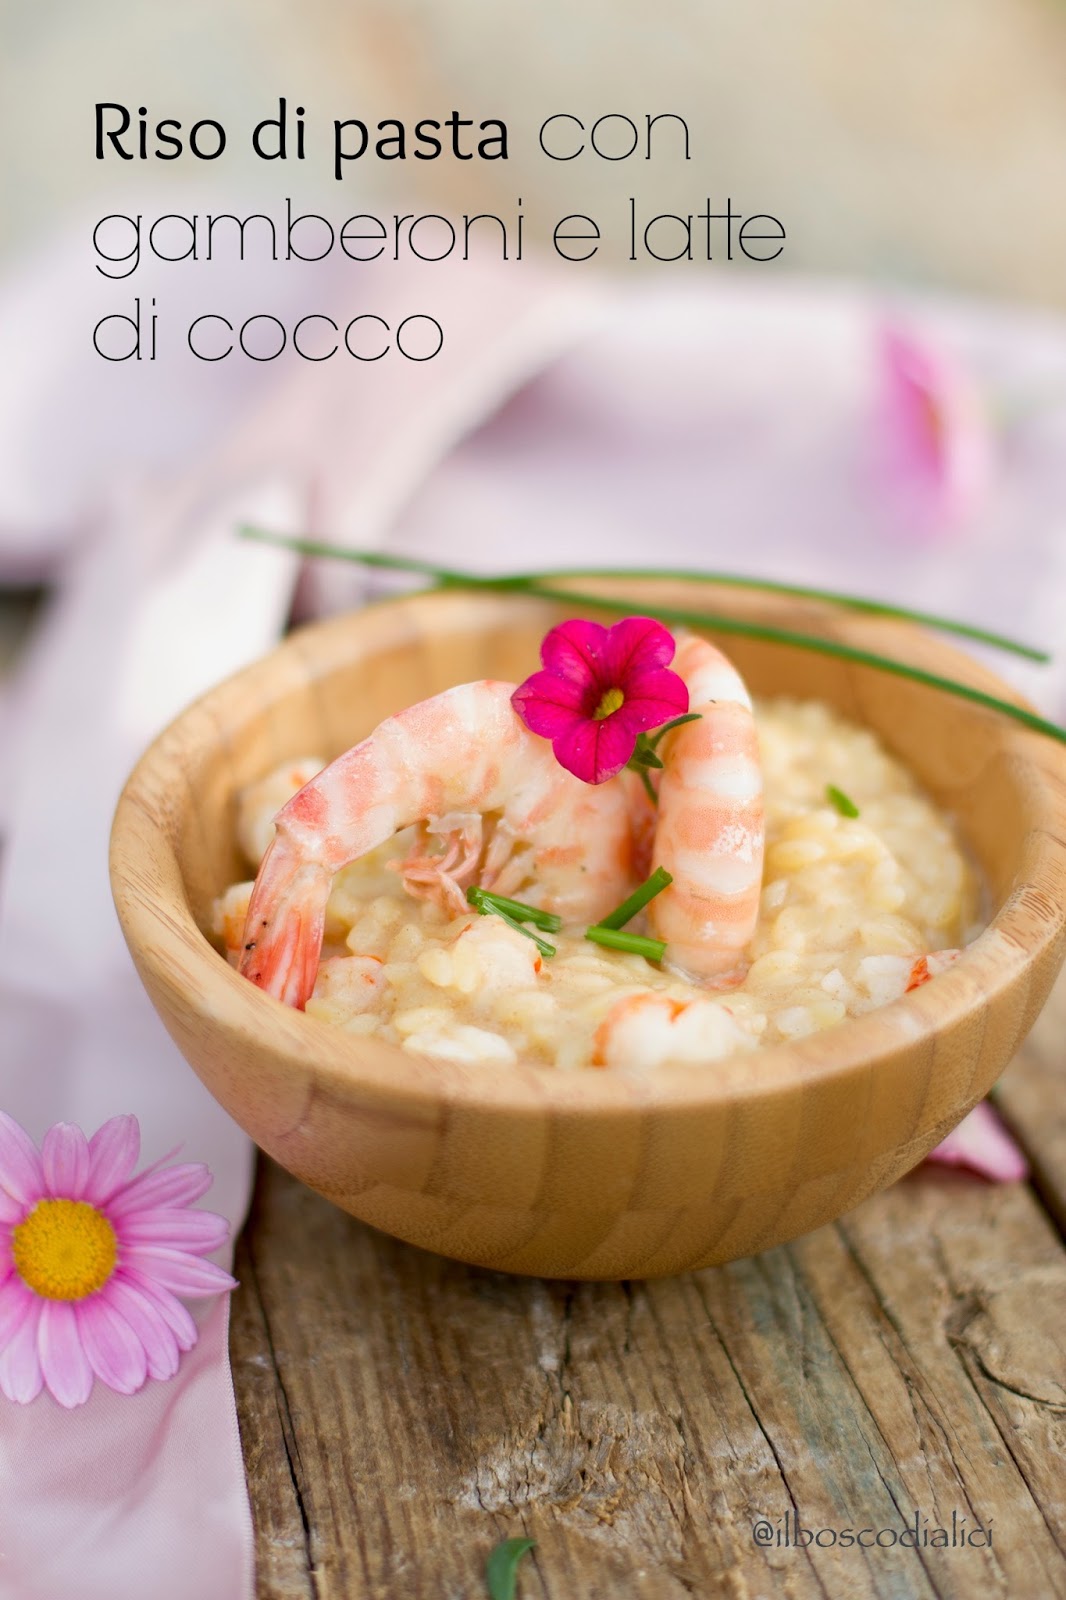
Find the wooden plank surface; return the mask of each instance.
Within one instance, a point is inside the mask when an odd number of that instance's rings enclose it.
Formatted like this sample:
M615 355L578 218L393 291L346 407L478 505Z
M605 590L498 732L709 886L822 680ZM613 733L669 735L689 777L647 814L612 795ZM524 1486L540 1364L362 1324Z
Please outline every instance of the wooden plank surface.
M675 1279L623 1284L568 1284L519 1279L454 1264L394 1242L352 1220L265 1162L238 1257L231 1345L254 1515L261 1600L470 1600L484 1595L483 1560L498 1539L526 1533L538 1543L521 1568L518 1596L557 1600L809 1597L1066 1597L1066 1259L1061 1236L1066 1118L1060 1099L1066 992L1062 984L1000 1088L1001 1106L1036 1161L1036 1184L995 1187L954 1171L924 1168L825 1229L759 1257ZM888 1541L917 1515L917 1549ZM941 1526L955 1547L933 1543Z

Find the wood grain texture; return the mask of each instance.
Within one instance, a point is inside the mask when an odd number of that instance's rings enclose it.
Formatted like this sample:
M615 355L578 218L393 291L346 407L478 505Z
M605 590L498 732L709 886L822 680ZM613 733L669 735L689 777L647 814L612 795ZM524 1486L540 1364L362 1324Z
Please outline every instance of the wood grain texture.
M1066 1595L1066 1506L1061 1469L1066 1433L1066 1260L1061 1239L1029 1186L994 1187L959 1173L925 1167L818 1232L749 1260L652 1283L546 1283L460 1266L396 1243L342 1214L267 1163L240 1251L231 1352L257 1532L261 1600L475 1600L485 1555L499 1538L523 1533L538 1540L519 1585L520 1600L613 1600L617 1597L859 1600L863 1597L1030 1600ZM990 1527L992 1548L759 1548L751 1530L763 1518L776 1530L794 1515L804 1530L899 1529L919 1512L919 1529ZM1066 981L1003 1083L1006 1102L1061 1039L1066 1022ZM1060 1095L1044 1101L1042 1122L1062 1136L1066 1115Z
M665 1068L643 1081L609 1072L564 1074L523 1063L506 1074L418 1059L374 1039L355 1038L275 1003L233 972L203 938L211 899L237 872L232 828L236 788L308 747L337 754L395 709L456 682L487 676L521 678L535 663L539 637L560 616L590 609L578 598L568 610L526 599L450 594L394 602L308 629L190 709L153 747L132 778L117 814L112 856L116 901L136 964L167 1026L205 1083L270 1155L337 1204L395 1236L462 1260L509 1271L592 1279L655 1276L737 1258L813 1229L910 1169L989 1088L1033 1022L1062 959L1066 929L1066 749L995 714L913 683L785 646L732 638L728 649L756 692L819 697L873 727L952 814L985 872L996 912L992 926L950 971L897 1004L827 1032L701 1071ZM959 653L913 628L775 597L666 582L615 587L638 607L695 604L828 634L1009 695L1009 690Z

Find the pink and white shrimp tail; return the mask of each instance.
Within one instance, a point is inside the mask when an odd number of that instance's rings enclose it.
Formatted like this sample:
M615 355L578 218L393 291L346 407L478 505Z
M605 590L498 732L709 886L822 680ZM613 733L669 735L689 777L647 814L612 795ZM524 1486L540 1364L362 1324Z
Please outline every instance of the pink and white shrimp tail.
M672 873L674 883L649 903L649 921L655 936L667 942L666 962L694 978L722 978L735 971L754 932L759 910L764 847L763 787L757 736L748 691L732 663L713 645L693 634L681 638L673 665L689 687L690 709L701 717L669 734L661 753L665 762L660 784L654 863Z
M514 684L486 680L450 689L385 720L372 734L319 773L277 814L275 839L264 857L250 903L241 956L241 972L276 998L301 1008L313 992L332 875L413 824L458 813L492 816L495 826L484 864L500 881L506 865L509 890L568 921L595 921L621 899L632 884L636 841L630 803L631 785L620 778L592 788L559 766L547 741L529 732L510 705Z
M301 1009L314 990L322 944L326 911L333 875L320 864L305 860L290 840L279 832L263 859L248 908L239 971L282 1002Z

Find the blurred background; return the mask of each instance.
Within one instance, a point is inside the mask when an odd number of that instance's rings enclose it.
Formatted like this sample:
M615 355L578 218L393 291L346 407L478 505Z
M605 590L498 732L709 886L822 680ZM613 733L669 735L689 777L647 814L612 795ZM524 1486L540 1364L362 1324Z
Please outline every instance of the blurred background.
M100 98L147 105L152 116L219 116L235 134L268 113L284 93L326 118L464 114L505 116L514 135L508 163L405 162L401 179L428 200L507 204L520 194L537 214L608 206L620 194L654 197L656 209L686 211L705 192L781 216L788 228L787 269L870 276L1062 305L1066 296L1066 0L656 0L540 0L536 6L499 5L496 0L312 0L298 7L272 0L186 0L178 7L133 0L5 0L0 77L4 190L2 249L9 261L83 203L145 188L147 174L91 159L92 104ZM548 162L536 151L534 129L552 111L581 113L677 111L693 129L692 162ZM253 161L237 138L220 163L196 173L197 184L287 190L292 173ZM391 202L400 166L363 161L357 176L362 195ZM152 188L189 183L189 162L146 163ZM300 194L335 190L324 157L300 173Z
M540 0L536 7L470 0L192 0L175 7L135 0L7 0L0 12L0 129L4 185L0 224L0 500L0 541L7 535L9 558L0 575L9 595L37 578L34 559L101 489L86 468L64 500L41 467L34 418L113 475L114 439L101 442L113 395L135 390L86 351L93 299L113 311L122 285L104 284L93 271L91 224L107 210L252 209L289 195L338 219L362 209L512 210L521 195L532 235L571 209L620 220L630 194L644 213L697 211L707 198L782 218L787 248L772 266L627 263L622 225L608 226L596 267L565 269L585 281L608 265L625 281L708 282L718 272L767 284L811 274L882 289L972 295L1053 310L1066 304L1066 0L656 0ZM506 119L511 137L509 161L357 162L341 185L333 182L327 142L332 117L443 117L452 112ZM114 457L123 469L187 464L200 439L190 417L213 435L232 425L272 374L232 363L194 375L201 390L172 431L161 425L167 394L139 372L140 404L114 424L126 441ZM536 129L550 113L683 115L691 131L692 159L550 162L537 150ZM218 163L93 160L93 103L100 98L148 108L149 119L220 117L231 137ZM248 131L284 95L308 108L309 154L306 163L262 163L248 153ZM0 663L27 614L22 601L1 606ZM283 266L272 276L272 292L292 294L295 275ZM160 439L170 430L179 443L168 457Z

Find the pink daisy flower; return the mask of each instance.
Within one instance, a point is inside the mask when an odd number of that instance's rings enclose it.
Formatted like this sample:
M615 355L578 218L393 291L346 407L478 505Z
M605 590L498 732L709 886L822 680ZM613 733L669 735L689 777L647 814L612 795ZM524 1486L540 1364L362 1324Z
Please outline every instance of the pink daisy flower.
M688 689L679 675L667 669L677 647L668 629L648 618L630 616L608 628L593 622L575 619L555 627L546 635L541 648L543 670L530 676L512 695L513 707L532 732L551 739L554 754L562 766L586 783L599 784L615 776L632 759L640 735L688 711Z
M943 347L900 326L885 323L879 330L880 397L878 418L885 468L914 525L963 525L979 507L990 490L996 467L996 436L988 404L973 376Z
M196 1344L197 1325L176 1296L205 1296L236 1287L230 1275L201 1257L224 1243L229 1226L222 1216L189 1207L210 1187L211 1176L205 1164L156 1165L131 1178L140 1149L139 1124L132 1114L111 1118L89 1140L75 1124L57 1123L45 1135L40 1153L21 1125L0 1111L0 1389L12 1402L29 1403L46 1387L68 1409L87 1401L95 1379L124 1395L138 1391L148 1378L168 1379L177 1371L181 1353Z

